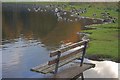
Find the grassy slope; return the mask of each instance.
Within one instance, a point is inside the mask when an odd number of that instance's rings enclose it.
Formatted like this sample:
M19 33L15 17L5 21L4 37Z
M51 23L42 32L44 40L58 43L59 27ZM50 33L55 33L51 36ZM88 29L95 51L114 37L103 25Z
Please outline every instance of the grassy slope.
M93 26L89 26L91 27L95 27L98 29L94 30L86 30L82 32L88 32L92 33L90 36L91 41L90 42L90 46L87 51L87 52L89 56L92 55L100 55L112 58L113 60L117 60L118 58L118 29L119 31L118 26L118 21L116 21L116 23L105 24ZM106 5L105 5L101 7L98 7L101 5L96 6L95 4L95 7L89 9L88 13L82 15L85 16L93 17L91 16L94 11L97 15L96 17L99 18L101 18L100 13L103 12L104 12L104 8L106 8ZM116 7L115 3L114 5L109 4L112 6L108 6L113 9L111 10L107 10L111 15L112 16L118 18L118 12L116 12ZM101 8L99 11L97 8L97 7Z
M79 3L81 4L73 5L76 9L83 8L81 9L87 8L87 13L81 14L83 16L89 17L93 17L93 13L96 13L98 15L94 17L97 18L102 18L101 15L102 12L104 12L106 11L103 9L107 8L111 8L111 10L105 10L107 11L112 15L110 16L116 17L117 19L118 15L118 12L116 12L117 7L118 9L117 3ZM66 10L70 10L71 9L69 4L65 9ZM87 6L92 6L90 7ZM99 8L99 9L98 10L98 8Z
M95 27L98 29L94 30L85 30L82 32L87 32L92 34L89 36L90 38L89 48L87 50L87 56L92 56L96 55L98 56L98 55L103 57L104 56L106 58L111 58L113 60L118 60L118 29L119 31L118 26L118 21L116 21L116 23L103 24L99 25L93 25L95 26L91 25L90 27ZM94 17L92 16L94 12L95 13L98 15L93 18L95 18L102 18L100 14L103 12L105 12L105 7L106 8L110 8L110 10L106 10L106 11L110 13L111 16L117 18L118 20L118 12L116 10L118 7L116 3L99 3L95 4L97 3L93 3L87 4L89 3L84 3L80 5L76 5L73 7L80 8L87 8L87 13L82 14L82 16L90 17L92 18ZM66 10L70 10L69 5L66 9ZM86 6L91 5L91 7L89 8Z
M90 38L91 42L90 40L90 46L87 51L87 52L89 56L92 55L102 55L107 57L111 57L113 59L117 59L118 57L118 29L116 29L116 27L117 25L113 23L109 23L111 24L104 24L97 26L90 26L93 27L97 27L97 30L86 30L82 32L87 32L91 33Z

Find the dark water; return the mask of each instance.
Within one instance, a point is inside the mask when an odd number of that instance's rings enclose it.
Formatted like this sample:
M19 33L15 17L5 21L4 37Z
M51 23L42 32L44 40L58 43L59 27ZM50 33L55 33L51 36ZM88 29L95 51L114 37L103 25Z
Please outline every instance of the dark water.
M3 60L2 67L2 77L5 78L21 78L28 77L26 78L35 77L44 77L44 75L36 73L30 71L31 68L39 64L41 64L49 60L49 52L56 49L60 47L62 43L61 42L67 43L70 42L75 42L80 41L81 37L80 35L77 35L77 33L86 28L84 28L85 25L89 25L94 23L102 23L102 21L98 20L95 22L91 19L88 19L86 18L75 21L75 17L65 16L63 16L72 20L70 21L62 20L58 21L58 19L54 11L51 10L55 8L50 9L40 5L33 5L13 4L3 4L3 10L2 21L3 25L2 30L2 50L2 56ZM35 12L32 8L40 6L44 9L44 11ZM30 12L28 9L29 7L31 10ZM69 11L68 14L70 14Z

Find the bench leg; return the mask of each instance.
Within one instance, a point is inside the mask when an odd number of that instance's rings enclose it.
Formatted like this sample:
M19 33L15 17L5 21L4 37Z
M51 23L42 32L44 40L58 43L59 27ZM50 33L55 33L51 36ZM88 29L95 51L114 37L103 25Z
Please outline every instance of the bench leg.
M86 52L87 42L85 42L83 52L81 61L80 66L82 66L84 58Z
M61 55L61 52L59 50L59 54L57 56L57 61L54 74L57 74L58 69L59 65L59 59Z
M84 76L82 72L81 76L81 80L84 80Z
M80 74L76 76L72 79L70 80L84 80L84 76L83 73L80 73ZM80 77L81 77L81 78L80 79Z

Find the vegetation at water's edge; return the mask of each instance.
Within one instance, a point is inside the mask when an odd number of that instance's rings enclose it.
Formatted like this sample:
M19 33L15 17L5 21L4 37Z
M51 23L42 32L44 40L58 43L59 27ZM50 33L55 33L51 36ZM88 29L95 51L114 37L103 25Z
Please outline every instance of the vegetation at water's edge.
M90 34L89 38L90 38L89 48L87 50L87 55L85 55L89 58L94 59L96 60L97 58L98 60L101 59L106 59L110 60L108 59L118 62L120 62L120 58L118 56L118 52L119 48L118 45L118 41L120 41L119 35L118 37L118 32L120 29L118 23L119 22L118 17L118 13L120 12L119 8L118 3L80 3L82 4L76 3L68 3L73 5L72 6L73 7L77 9L82 8L84 9L85 7L87 10L87 12L80 15L82 16L94 18L101 18L105 19L101 16L101 13L107 12L111 14L109 15L117 19L115 22L116 23L112 23L97 25L92 25L88 27L93 27L97 29L91 30L84 30L83 32L89 33ZM65 8L63 9L65 10L69 10L67 11L71 10L71 6L70 8L71 5L70 5ZM96 16L93 16L93 14L96 14Z
M94 59L97 58L104 58L102 57L103 55L105 59L106 58L110 59L109 58L115 61L119 60L118 59L118 48L119 50L118 44L118 40L119 42L118 37L118 33L119 29L117 29L117 26L119 26L113 23L109 23L111 24L104 24L97 26L90 26L93 27L97 27L97 29L95 30L86 30L82 31L85 32L90 33L90 37L89 35L90 40L89 47L87 51L88 55L86 55Z
M111 14L109 15L117 19L115 22L116 23L112 23L97 25L92 25L88 27L93 27L97 29L91 30L84 30L83 32L89 33L90 34L89 38L90 38L89 48L87 50L87 55L85 55L89 58L94 59L96 60L97 58L98 60L101 59L108 59L113 60L117 62L120 62L120 58L118 56L118 52L119 48L118 46L118 42L120 39L118 35L118 31L120 30L118 23L119 22L118 19L118 13L120 12L119 8L118 3L108 2L110 3L105 2L107 3L102 2L104 3L67 3L68 6L63 9L69 11L72 9L71 6L75 8L76 9L85 9L86 7L87 11L87 12L79 15L81 15L82 16L94 18L100 18L104 19L105 18L101 16L101 13L107 12ZM96 16L93 16L93 14L96 14Z
M118 52L119 48L118 45L118 41L120 41L120 36L118 36L118 32L120 29L118 23L119 22L118 18L118 14L120 11L118 4L119 3L86 3L76 4L74 3L75 5L71 7L75 7L76 9L83 8L83 9L86 8L87 10L87 12L80 15L82 16L94 18L100 18L104 19L101 15L101 13L107 12L111 14L109 15L117 19L115 22L116 23L112 23L97 25L92 25L88 27L93 27L97 29L87 30L82 31L90 34L89 38L90 38L89 48L87 50L87 55L85 55L89 58L97 60L104 59L112 60L118 62L120 62L120 58L118 56ZM67 10L71 10L70 6L68 6L64 9ZM96 16L93 16L93 14L96 14Z
M92 14L95 13L97 14L97 16L93 18L103 18L100 15L100 13L104 12L105 10L108 6L105 5L109 5L109 9L107 9L107 12L109 12L111 16L117 18L116 22L115 23L111 23L98 25L92 25L88 27L93 27L97 29L91 30L85 30L82 32L85 32L91 35L89 36L90 40L89 47L87 50L87 54L86 56L92 59L104 59L113 60L119 62L120 62L120 58L118 56L118 49L119 51L118 43L120 40L120 35L119 37L118 32L120 29L118 23L119 22L118 17L118 13L120 12L115 10L117 10L117 6L114 4L115 5L110 5L114 3L103 5L101 8L100 5L102 4L96 4L92 3L94 4L90 7L93 7L89 9L87 13L81 15L89 17L93 17ZM84 5L85 8L88 5ZM99 8L100 8L100 10L96 9Z

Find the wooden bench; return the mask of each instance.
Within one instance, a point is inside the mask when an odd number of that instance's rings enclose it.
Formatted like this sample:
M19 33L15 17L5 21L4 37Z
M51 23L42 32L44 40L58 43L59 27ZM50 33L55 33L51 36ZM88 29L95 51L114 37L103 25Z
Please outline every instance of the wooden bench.
M45 74L49 73L53 73L53 76L49 76L52 78L74 78L79 75L83 73L85 70L95 67L95 64L87 63L83 63L84 58L86 51L87 45L89 41L90 40L84 40L86 41L82 41L75 43L71 44L57 50L51 52L50 55L50 56L52 59L45 64L40 65L33 68L30 70L32 71ZM58 71L59 68L69 63L74 61L75 60L77 59L81 59L81 61L79 65L77 65L73 66L61 71Z

